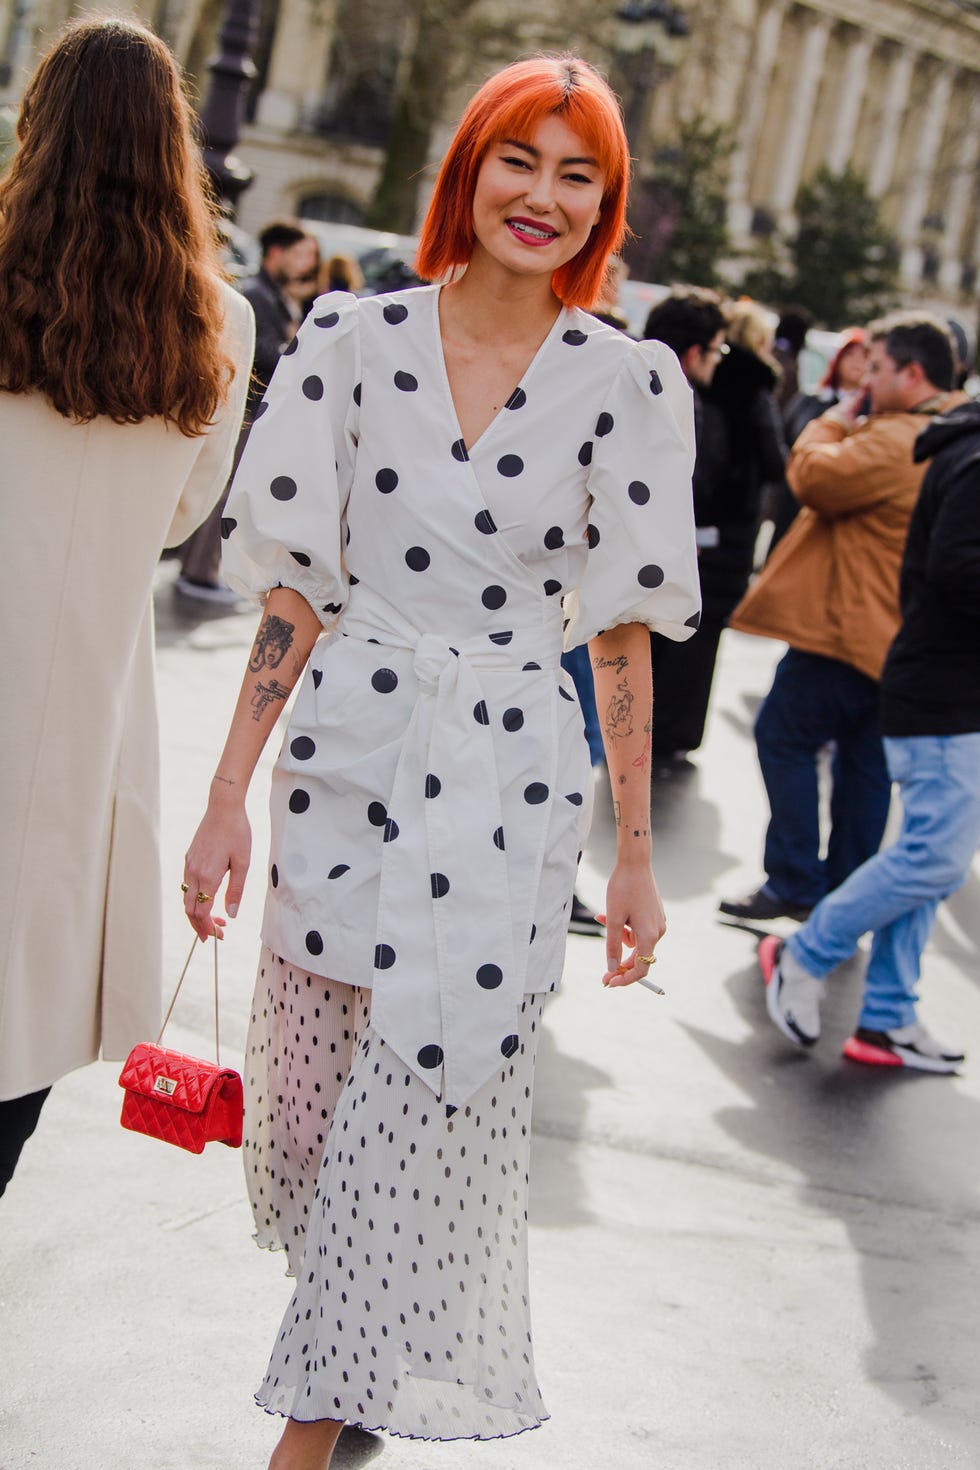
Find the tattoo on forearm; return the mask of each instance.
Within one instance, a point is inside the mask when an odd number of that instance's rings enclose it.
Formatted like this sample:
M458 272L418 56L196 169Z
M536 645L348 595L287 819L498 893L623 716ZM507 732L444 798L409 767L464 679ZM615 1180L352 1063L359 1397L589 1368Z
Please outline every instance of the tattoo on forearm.
M227 778L217 774L213 778L214 781L231 786L237 783L231 778Z
M648 765L652 750L651 734L646 734L643 746L639 754L632 762L633 768L640 770L645 770Z
M594 670L613 669L622 675L628 667L629 663L627 655L620 655L615 658L608 659L601 654L592 659L592 666Z
M289 695L289 690L274 679L267 684L258 683L254 694L250 702L254 712L252 717L255 722L261 720L267 708L272 704L278 701L285 701Z
M634 696L628 685L628 680L624 678L617 686L616 692L611 698L607 709L605 726L607 734L614 740L624 739L634 734L632 711Z
M250 672L260 672L265 668L276 668L281 664L293 642L294 625L276 615L270 615L263 619L258 631L249 664Z
M618 828L621 824L621 803L617 800L614 799L613 804L615 823Z

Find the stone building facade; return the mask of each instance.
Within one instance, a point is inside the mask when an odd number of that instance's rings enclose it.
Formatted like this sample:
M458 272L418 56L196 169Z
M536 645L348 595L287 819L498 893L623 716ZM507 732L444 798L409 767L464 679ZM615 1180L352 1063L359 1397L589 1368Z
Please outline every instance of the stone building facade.
M561 37L616 76L627 75L637 95L624 98L640 167L671 140L680 119L698 116L725 125L733 145L727 164L728 223L735 249L748 250L771 230L788 225L799 185L823 163L835 171L850 165L863 175L902 247L902 279L909 293L958 302L975 298L980 267L980 4L969 0L676 0L689 23L688 36L668 38L656 22L644 22L645 34L615 19L618 0L612 0L607 18L590 5L579 16L581 34ZM240 221L251 230L273 214L300 212L357 223L371 199L382 155L386 110L410 34L413 6L400 0L260 0L257 75L240 152L256 180L241 202ZM574 0L522 5L523 21L510 31L502 0L445 0L454 22L446 29L461 57L454 86L447 91L443 127L432 136L432 157L437 158L463 98L504 56L556 43L562 23L575 23ZM65 0L0 0L0 102L14 100L43 41L73 9ZM167 39L200 88L220 17L220 0L138 0L135 9Z

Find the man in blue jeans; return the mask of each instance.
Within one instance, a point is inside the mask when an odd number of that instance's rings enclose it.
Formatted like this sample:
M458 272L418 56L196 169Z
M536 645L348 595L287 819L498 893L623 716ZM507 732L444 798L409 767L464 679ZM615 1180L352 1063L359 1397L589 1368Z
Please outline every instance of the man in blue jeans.
M916 460L932 458L912 520L901 575L902 625L887 657L881 681L881 720L889 773L898 784L905 816L896 843L867 861L814 909L808 921L784 945L773 935L761 940L759 954L770 1019L797 1046L812 1047L820 1034L820 1005L827 973L852 953L863 933L874 932L857 1032L844 1045L844 1055L857 1062L948 1073L965 1060L960 1048L934 1040L915 1017L921 955L939 902L963 883L980 840L980 404L973 401L935 419L915 441Z
M757 751L771 811L765 846L765 882L746 897L721 901L721 912L742 920L763 921L782 916L800 920L828 893L878 850L887 818L891 788L878 726L878 683L886 654L899 626L899 574L908 526L925 470L911 456L925 420L966 398L951 393L954 354L944 323L911 313L871 326L867 386L872 412L863 418L861 390L808 425L795 442L786 476L803 509L730 619L732 628L783 640L790 645L756 721ZM834 743L830 838L825 859L820 852L817 765L819 751Z

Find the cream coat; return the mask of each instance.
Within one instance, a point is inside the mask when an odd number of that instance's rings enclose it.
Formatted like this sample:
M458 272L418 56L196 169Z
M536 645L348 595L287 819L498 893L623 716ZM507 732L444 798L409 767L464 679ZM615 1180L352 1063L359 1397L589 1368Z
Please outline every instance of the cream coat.
M8 651L0 787L5 836L0 851L0 1101L40 1089L101 1054L116 1060L158 1029L161 985L161 889L158 853L158 737L153 658L152 580L161 549L181 542L208 514L227 480L242 414L252 358L254 324L249 304L226 287L225 347L236 368L230 394L209 434L191 439L157 419L126 427L104 419L78 426L59 415L42 395L0 393L0 604Z

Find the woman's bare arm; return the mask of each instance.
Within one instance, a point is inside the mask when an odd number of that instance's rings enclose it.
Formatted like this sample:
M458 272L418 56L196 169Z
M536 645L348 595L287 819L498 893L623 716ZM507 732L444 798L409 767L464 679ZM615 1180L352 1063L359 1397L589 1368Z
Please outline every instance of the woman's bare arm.
M617 862L608 884L606 921L607 969L603 984L625 985L646 975L649 965L635 960L635 955L652 955L667 925L651 867L650 779L653 705L649 631L645 626L633 622L601 634L589 643L597 706L611 784L617 832ZM634 958L623 962L623 944L634 950Z
M236 916L250 860L251 834L245 811L246 794L255 766L284 704L303 671L323 624L304 597L291 589L278 588L269 592L238 698L225 746L211 785L207 810L185 858L185 910L190 921L202 940L219 931L223 921L212 916L212 902L226 873L230 874L225 902L227 915ZM209 895L199 903L198 893Z

